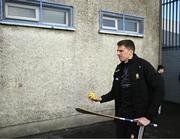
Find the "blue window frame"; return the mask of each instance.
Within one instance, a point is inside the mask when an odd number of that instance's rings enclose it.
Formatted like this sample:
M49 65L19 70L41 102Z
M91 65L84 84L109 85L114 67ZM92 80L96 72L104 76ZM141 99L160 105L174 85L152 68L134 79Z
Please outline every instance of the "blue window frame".
M116 34L121 35L128 35L132 36L143 37L144 35L144 17L136 16L127 14L111 12L109 11L101 10L100 13L100 27L99 32L102 33Z
M0 0L0 22L2 19L2 0Z
M30 26L38 27L51 28L58 29L75 30L74 26L73 11L73 7L71 6L63 5L58 3L50 2L42 0L0 0L0 23L3 24L15 25Z

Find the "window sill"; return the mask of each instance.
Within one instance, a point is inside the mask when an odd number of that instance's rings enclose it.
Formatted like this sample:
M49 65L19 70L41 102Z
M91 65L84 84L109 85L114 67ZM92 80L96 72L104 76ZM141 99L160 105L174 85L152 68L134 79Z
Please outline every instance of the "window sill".
M101 29L100 31L99 29L99 33L106 34L112 34L117 35L130 36L143 38L144 36L144 34L135 33L127 32L119 32L115 31L111 30L113 31L109 30L105 30Z
M71 26L73 27L67 26L59 26L49 25L37 23L38 24L34 23L30 24L31 23L20 23L16 22L16 23L11 21L7 21L1 20L0 23L1 24L7 25L20 26L34 27L43 28L53 29L64 30L75 31L75 27Z

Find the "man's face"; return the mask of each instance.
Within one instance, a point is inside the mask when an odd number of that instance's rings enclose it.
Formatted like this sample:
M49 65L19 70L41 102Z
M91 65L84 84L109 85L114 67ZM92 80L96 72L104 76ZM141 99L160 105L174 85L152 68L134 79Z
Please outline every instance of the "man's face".
M119 46L117 46L117 56L118 56L120 61L123 62L121 61L126 62L130 59L129 58L133 55L133 50L132 50L128 48L123 45Z
M164 72L164 69L160 69L157 71L161 74L165 73Z

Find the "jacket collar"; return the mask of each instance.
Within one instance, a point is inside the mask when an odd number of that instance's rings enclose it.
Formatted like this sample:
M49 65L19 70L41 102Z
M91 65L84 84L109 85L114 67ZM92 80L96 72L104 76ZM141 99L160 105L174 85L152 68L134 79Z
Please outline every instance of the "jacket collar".
M133 57L133 58L128 60L127 64L133 63L133 62L137 61L138 57L139 58L134 52ZM119 63L124 65L126 63L123 62Z
M136 59L140 58L135 54L133 54L133 58L128 61L128 63L131 62L129 63L136 61L138 60Z

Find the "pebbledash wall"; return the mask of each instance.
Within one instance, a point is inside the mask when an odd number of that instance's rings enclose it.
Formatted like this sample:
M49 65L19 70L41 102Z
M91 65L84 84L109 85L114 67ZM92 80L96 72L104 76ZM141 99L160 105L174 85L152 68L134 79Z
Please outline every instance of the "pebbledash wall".
M75 107L81 107L96 111L114 115L114 101L103 104L90 102L87 98L87 92L91 90L96 92L97 95L102 95L108 92L111 88L114 70L119 61L116 55L116 42L122 39L131 39L135 42L137 54L151 62L156 67L159 62L160 57L159 12L159 0L69 0L49 0L49 2L53 2L74 7L73 10L74 29L67 30L65 29L55 29L49 28L18 25L12 25L1 22L0 27L0 104L0 137L17 137L22 136L55 130L85 125L102 121L109 120L105 118L81 114L75 111ZM139 16L144 18L144 34L141 36L136 35L104 33L100 32L100 10L105 10L117 13L124 13L135 16Z

